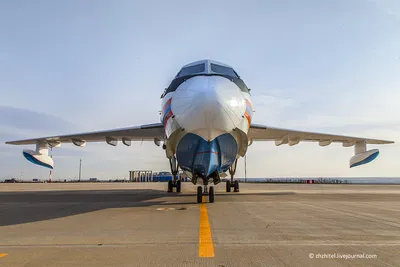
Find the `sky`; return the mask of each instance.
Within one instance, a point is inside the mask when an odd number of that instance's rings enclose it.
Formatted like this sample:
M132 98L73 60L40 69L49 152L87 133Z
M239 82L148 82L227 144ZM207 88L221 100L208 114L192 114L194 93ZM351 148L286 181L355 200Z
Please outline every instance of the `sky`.
M117 128L159 122L160 95L183 64L202 59L213 59L233 66L252 91L254 113L254 123L286 128L393 140L397 144L368 147L381 149L379 157L369 164L350 169L349 160L353 153L353 148L344 148L338 143L323 148L314 143L301 143L293 147L283 146L277 147L271 142L254 142L247 152L247 177L400 177L399 153L400 149L400 5L398 1L339 0L335 1L208 1L121 1L17 1L8 0L0 2L0 179L12 177L27 179L48 177L49 170L29 163L22 157L22 149L35 146L5 146L4 141L36 137ZM134 142L131 147L122 146L112 147L102 143L88 143L83 149L67 144L52 151L55 164L53 179L74 178L78 176L80 157L83 163L83 178L95 177L102 179L127 178L130 170L169 171L169 165L163 150L151 143ZM238 164L237 177L244 177L244 161L241 157Z

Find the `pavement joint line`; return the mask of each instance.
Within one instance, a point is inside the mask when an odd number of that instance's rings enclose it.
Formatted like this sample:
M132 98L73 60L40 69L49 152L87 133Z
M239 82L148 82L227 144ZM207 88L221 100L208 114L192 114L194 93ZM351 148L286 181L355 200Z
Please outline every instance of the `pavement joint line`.
M214 248L212 239L211 232L206 205L204 202L204 195L202 198L202 202L200 205L200 218L199 235L198 252L198 256L201 257L215 257Z
M229 246L264 246L277 247L300 246L325 246L327 247L332 246L355 247L376 247L374 246L383 247L395 247L400 246L400 242L380 242L370 241L366 243L364 241L344 242L346 243L334 242L335 243L327 242L312 242L308 243L302 242L276 242L276 240L267 240L263 242L231 242L227 243L223 242L219 242L218 245ZM146 246L153 246L154 244L161 245L176 244L176 242L139 242L137 243L123 243L103 244L100 246L97 244L38 244L16 245L0 245L0 248L4 249L37 248L90 248L94 247L98 248L115 247L129 247L141 245ZM197 242L185 242L178 244L187 245L194 245L199 243Z

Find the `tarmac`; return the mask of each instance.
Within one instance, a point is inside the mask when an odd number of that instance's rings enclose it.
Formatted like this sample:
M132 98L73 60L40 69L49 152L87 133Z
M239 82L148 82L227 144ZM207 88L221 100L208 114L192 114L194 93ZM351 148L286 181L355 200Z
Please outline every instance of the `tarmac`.
M400 266L400 185L331 185L309 184L240 184L240 193L225 193L225 184L216 185L215 203L196 204L195 186L190 183L183 183L183 193L166 193L167 183L81 183L7 184L1 183L0 188L0 266L219 266Z

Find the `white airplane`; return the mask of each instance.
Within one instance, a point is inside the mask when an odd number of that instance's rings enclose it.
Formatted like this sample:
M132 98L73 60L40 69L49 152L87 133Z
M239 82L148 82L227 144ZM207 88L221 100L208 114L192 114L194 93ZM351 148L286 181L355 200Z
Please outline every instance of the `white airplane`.
M201 60L184 66L161 96L162 102L160 115L161 123L157 123L125 128L93 132L73 134L6 142L6 144L23 145L36 144L36 150L24 150L23 154L28 161L46 167L53 169L53 160L48 154L48 149L54 147L60 147L61 143L71 143L82 148L88 142L105 142L112 146L116 146L120 140L125 146L130 146L132 141L152 141L163 148L169 161L173 178L168 184L168 192L172 192L175 187L177 192L181 192L181 181L176 178L179 167L190 177L193 184L203 184L204 192L202 186L197 186L197 203L202 202L202 196L208 194L210 203L214 202L214 189L211 185L207 191L208 183L218 184L223 173L229 171L231 179L226 182L226 191L230 192L232 186L235 192L239 192L239 184L237 180L233 180L236 170L238 158L245 155L248 147L255 141L274 141L276 146L287 144L292 147L302 141L319 142L319 146L327 146L334 142L339 142L345 147L354 146L354 155L350 160L350 168L368 163L375 159L379 153L378 149L366 150L366 144L387 144L395 142L382 140L290 130L261 125L251 124L253 112L250 90L232 67L212 60Z

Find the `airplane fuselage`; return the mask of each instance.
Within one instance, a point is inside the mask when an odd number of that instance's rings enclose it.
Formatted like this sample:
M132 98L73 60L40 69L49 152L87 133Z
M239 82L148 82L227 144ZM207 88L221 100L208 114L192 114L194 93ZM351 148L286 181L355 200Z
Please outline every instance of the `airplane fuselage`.
M244 155L248 144L247 135L253 113L250 94L248 88L232 68L221 63L209 60L204 60L185 65L162 95L161 120L165 130L167 157L172 157L176 155L179 167L187 173L191 174L193 182L198 177L203 179L208 178L213 178L228 170L237 158Z

